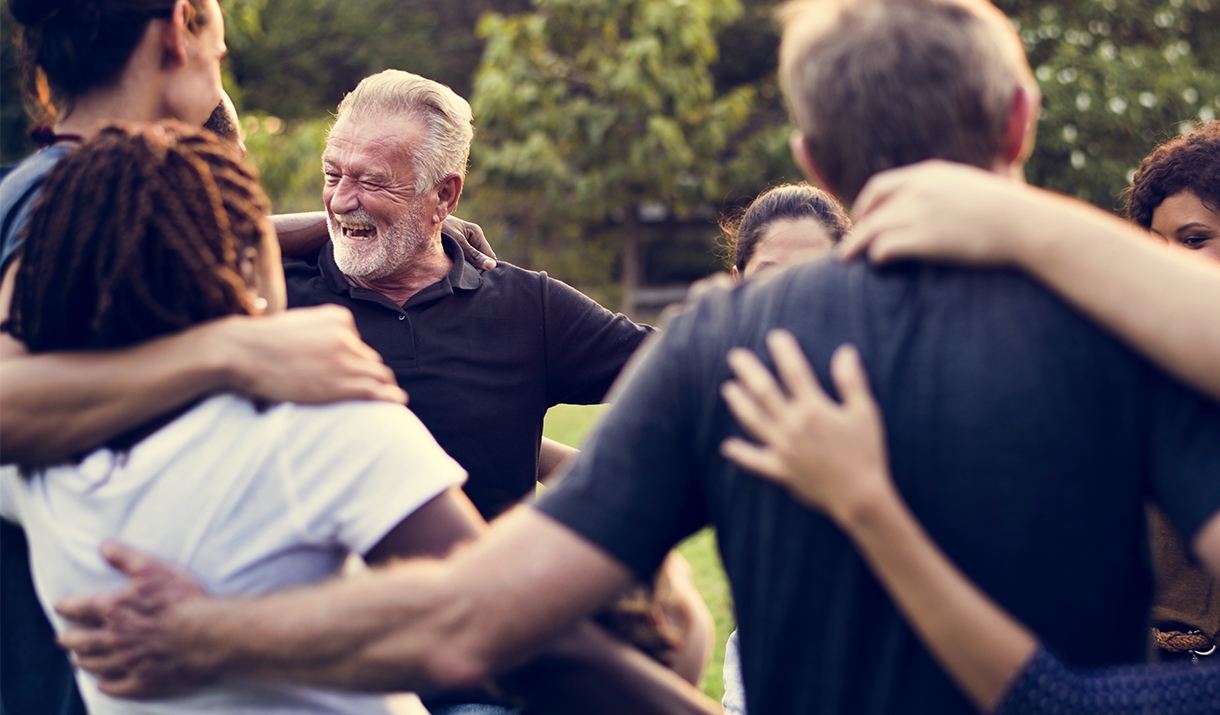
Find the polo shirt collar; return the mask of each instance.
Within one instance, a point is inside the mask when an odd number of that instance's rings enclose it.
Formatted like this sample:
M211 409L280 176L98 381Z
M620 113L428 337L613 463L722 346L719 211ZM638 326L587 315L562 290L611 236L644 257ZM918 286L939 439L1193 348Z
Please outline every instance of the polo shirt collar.
M443 232L441 237L443 250L451 258L453 265L447 275L437 282L423 289L408 301L408 305L426 301L452 294L455 288L462 290L474 290L481 286L482 278L481 271L466 262L461 248L457 241ZM374 293L351 285L337 265L334 258L333 243L329 241L323 246L318 262L320 272L330 289L337 293L356 296L356 291Z

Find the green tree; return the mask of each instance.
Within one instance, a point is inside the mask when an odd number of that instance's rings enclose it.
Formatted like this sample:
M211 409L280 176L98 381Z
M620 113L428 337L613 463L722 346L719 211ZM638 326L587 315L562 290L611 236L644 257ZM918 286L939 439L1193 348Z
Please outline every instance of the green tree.
M748 117L755 92L747 85L717 95L711 69L719 54L714 34L741 13L737 0L535 0L535 12L509 17L490 13L479 22L479 34L487 40L483 58L474 81L473 103L477 128L472 184L479 208L509 228L520 244L529 239L572 238L574 233L620 236L623 311L632 312L640 279L641 212L686 214L720 195L723 161L730 138Z
M1000 0L999 6L1014 19L1045 97L1037 148L1026 170L1031 183L1061 191L1112 210L1119 206L1119 198L1139 162L1156 144L1192 127L1191 119L1208 120L1220 114L1220 15L1213 0L1078 0L1052 3Z

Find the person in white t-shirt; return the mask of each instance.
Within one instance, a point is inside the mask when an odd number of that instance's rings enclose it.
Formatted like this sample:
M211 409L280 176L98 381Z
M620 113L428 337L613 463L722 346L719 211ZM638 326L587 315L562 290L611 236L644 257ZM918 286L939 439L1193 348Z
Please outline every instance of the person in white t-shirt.
M0 513L26 528L38 597L58 631L67 625L49 606L66 595L121 589L127 578L107 564L98 549L104 539L122 540L192 572L209 593L252 596L335 576L350 553L378 562L397 556L442 555L458 542L476 536L485 525L460 488L466 476L409 410L391 403L351 402L325 406L283 404L267 408L240 396L222 393L144 425L70 464L15 468L0 478ZM117 348L169 334L222 315L281 311L286 301L278 245L266 217L268 205L251 168L214 139L183 125L110 127L60 161L47 179L13 289L10 315L3 327L36 352ZM113 699L99 691L94 676L80 670L77 681L90 713L386 713L382 697L226 678L179 696L144 702Z

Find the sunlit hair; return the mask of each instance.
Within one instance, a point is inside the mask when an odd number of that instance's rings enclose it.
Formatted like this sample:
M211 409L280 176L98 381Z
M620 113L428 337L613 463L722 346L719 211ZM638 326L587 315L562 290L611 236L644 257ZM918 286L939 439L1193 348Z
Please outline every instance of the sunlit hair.
M29 111L39 120L49 120L70 110L75 98L115 80L130 60L151 20L171 17L176 0L8 0L10 11L20 27L17 43ZM187 30L197 33L209 20L203 0L187 0Z
M1211 210L1220 212L1220 120L1213 120L1203 124L1189 133L1161 144L1142 161L1127 192L1127 215L1130 220L1146 228L1151 228L1154 210L1167 198L1183 191L1191 191Z
M1002 13L984 0L793 0L780 11L784 31L780 51L780 79L796 125L829 188L845 201L853 201L870 176L884 170L934 157L989 168L1002 151L1006 124L1018 86L1037 94L1020 41Z
M353 91L345 96L338 108L338 120L370 118L377 119L397 115L421 121L425 128L425 136L414 152L414 168L417 175L415 188L418 194L428 191L450 172L465 176L473 133L473 116L469 103L445 85L405 71L389 69L366 78Z
M776 186L758 196L748 208L738 214L726 217L720 224L724 237L725 258L728 263L743 272L756 251L759 241L770 225L777 221L812 219L823 225L832 243L838 243L851 228L851 221L846 211L834 198L817 188L805 183Z
M134 125L109 127L59 161L47 178L31 216L6 329L35 352L123 347L222 316L254 312L251 294L241 274L240 261L249 249L260 250L269 204L258 184L255 170L211 134L174 122L163 125Z

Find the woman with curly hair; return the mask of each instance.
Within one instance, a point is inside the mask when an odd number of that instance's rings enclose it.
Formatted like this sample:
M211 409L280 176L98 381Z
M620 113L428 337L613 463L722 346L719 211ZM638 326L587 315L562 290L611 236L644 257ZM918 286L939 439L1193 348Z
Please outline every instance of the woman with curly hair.
M1127 214L1131 220L1166 240L1196 251L1212 259L1220 260L1220 120L1212 120L1191 132L1160 145L1139 166L1128 194Z
M1167 241L1198 252L1200 256L1220 262L1220 121L1213 120L1188 133L1160 145L1141 162L1128 192L1127 214L1129 219ZM1220 634L1220 585L1188 557L1182 541L1158 509L1149 508L1152 562L1156 578L1156 592L1152 613L1152 637L1163 658L1198 660L1217 654L1217 639Z

